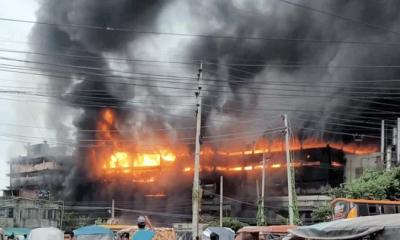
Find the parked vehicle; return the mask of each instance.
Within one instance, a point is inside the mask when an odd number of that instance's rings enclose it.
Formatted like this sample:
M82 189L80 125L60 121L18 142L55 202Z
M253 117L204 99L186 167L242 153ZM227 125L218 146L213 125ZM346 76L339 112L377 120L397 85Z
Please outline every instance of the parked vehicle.
M331 205L333 209L333 220L348 218L353 218L363 216L368 216L386 214L391 214L400 213L400 201L375 200L356 199L339 198L332 200Z
M341 239L368 240L372 239L377 240L395 240L399 239L400 233L400 214L386 214L388 215L383 215L360 217L349 219L342 219L329 222L321 223L309 226L300 227L289 230L290 234L283 240L341 240Z

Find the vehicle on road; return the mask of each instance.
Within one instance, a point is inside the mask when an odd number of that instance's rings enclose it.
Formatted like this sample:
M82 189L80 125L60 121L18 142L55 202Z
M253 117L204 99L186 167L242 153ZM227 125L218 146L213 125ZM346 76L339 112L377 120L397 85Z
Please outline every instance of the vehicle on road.
M349 218L347 219L363 216L369 216L387 214L391 214L400 213L400 201L376 200L357 199L339 198L335 198L331 203L333 210L333 220L342 219Z
M298 227L294 229L289 229L290 234L282 240L339 240L344 239L353 240L395 240L399 239L400 233L400 214L386 214L383 215L360 217L349 219L343 219L311 225L310 226Z

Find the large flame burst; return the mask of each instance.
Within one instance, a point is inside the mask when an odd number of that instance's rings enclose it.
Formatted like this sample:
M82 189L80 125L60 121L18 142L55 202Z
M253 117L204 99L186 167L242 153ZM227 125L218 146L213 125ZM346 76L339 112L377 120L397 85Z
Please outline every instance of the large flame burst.
M101 112L100 117L97 122L96 141L90 150L90 157L96 169L96 176L101 177L104 173L117 170L123 173L130 173L135 174L141 171L162 166L168 166L175 162L177 158L177 152L182 152L183 146L173 148L167 141L163 141L163 136L158 137L158 144L154 146L143 145L144 140L135 142L133 137L128 134L124 135L119 131L117 126L118 122L115 112L111 109L106 109ZM152 178L140 179L135 180L139 182L153 182L155 178L151 177Z
M97 123L96 142L91 149L90 154L91 161L96 167L96 177L103 177L105 173L118 173L131 174L132 181L137 182L154 182L156 178L153 170L179 166L183 168L178 171L189 173L192 172L191 155L188 150L187 146L176 144L171 144L165 136L157 136L157 144L153 145L149 148L142 145L140 140L139 142L132 141L135 138L123 136L118 129L116 115L114 111L110 109L105 109L101 113ZM239 149L235 147L231 147L217 150L207 145L203 145L201 154L202 158L201 170L217 171L222 172L230 172L251 171L260 169L263 165L247 163L239 166L234 163L226 162L220 165L214 159L221 159L241 157L245 158L250 155L266 153L269 154L282 152L286 149L282 138L271 141L260 141L251 149ZM348 144L311 139L301 140L295 139L290 142L291 150L322 148L328 145L333 149L342 150L348 154L367 154L379 151L375 145L362 145L354 143ZM295 160L292 162L294 167L308 166L321 164L318 162L300 162ZM285 163L275 163L265 166L271 169L277 169L285 166ZM150 170L154 173L144 176L139 174ZM334 162L331 167L343 167L343 165ZM176 161L186 161L182 164L176 164ZM147 142L145 138L143 142Z

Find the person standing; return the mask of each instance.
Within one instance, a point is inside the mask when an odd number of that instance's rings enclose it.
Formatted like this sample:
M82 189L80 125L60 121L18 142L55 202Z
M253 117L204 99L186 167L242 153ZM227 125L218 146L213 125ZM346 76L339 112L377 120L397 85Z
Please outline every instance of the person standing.
M74 232L71 230L67 230L65 231L64 232L64 240L75 240L74 236Z
M132 240L151 240L154 238L155 234L154 228L147 216L139 216L137 222L138 229L134 234L132 238ZM146 227L147 225L147 229Z
M124 232L123 234L122 232L120 239L123 240L129 240L130 234L128 232Z

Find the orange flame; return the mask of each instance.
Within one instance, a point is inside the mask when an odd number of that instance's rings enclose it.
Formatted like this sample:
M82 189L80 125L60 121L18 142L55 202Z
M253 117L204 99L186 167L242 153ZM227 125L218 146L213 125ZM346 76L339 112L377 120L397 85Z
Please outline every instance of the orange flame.
M117 170L122 173L136 174L140 169L158 167L165 164L167 166L175 162L177 158L177 153L181 154L186 152L186 147L182 145L172 144L168 142L168 138L162 134L147 136L142 136L140 141L135 142L135 140L122 134L118 127L118 119L115 112L111 109L105 109L101 112L97 123L96 140L96 144L91 147L88 157L90 158L92 164L96 170L95 173L97 177L102 177L104 173L110 173L110 170ZM135 176L134 182L154 182L156 179L140 176ZM151 141L157 140L158 147L150 149L146 148L145 144L146 140Z
M98 177L115 172L127 174L132 182L145 183L152 183L156 181L157 176L143 176L137 173L166 166L175 166L176 160L187 159L192 159L192 155L188 153L187 146L170 143L168 137L162 134L146 134L140 135L141 139L135 142L131 136L123 135L118 128L118 119L116 113L111 109L104 109L100 114L97 124L96 143L91 149L88 156L97 170ZM221 148L217 150L209 145L203 145L201 153L202 159L201 171L210 171L229 172L231 173L247 171L258 171L264 167L258 164L252 165L248 163L243 164L236 162L226 162L218 166L212 163L211 160L222 156L229 156L235 159L244 156L250 156L254 154L273 153L284 152L285 146L283 139L269 140L259 140L252 148L248 146L244 148L230 146L227 148ZM356 144L357 143L346 144L309 138L304 140L294 139L290 141L290 150L295 151L306 149L322 148L328 145L333 149L342 150L348 154L367 154L378 152L378 147L374 145ZM292 163L292 167L313 166L320 166L320 161L308 161L306 162L296 162ZM266 165L266 169L280 169L286 167L286 164L276 162L273 164ZM189 164L183 169L179 162L179 170L188 173L193 173L193 167ZM343 167L342 163L332 162L331 167ZM150 142L153 147L149 149L144 146L146 142Z

